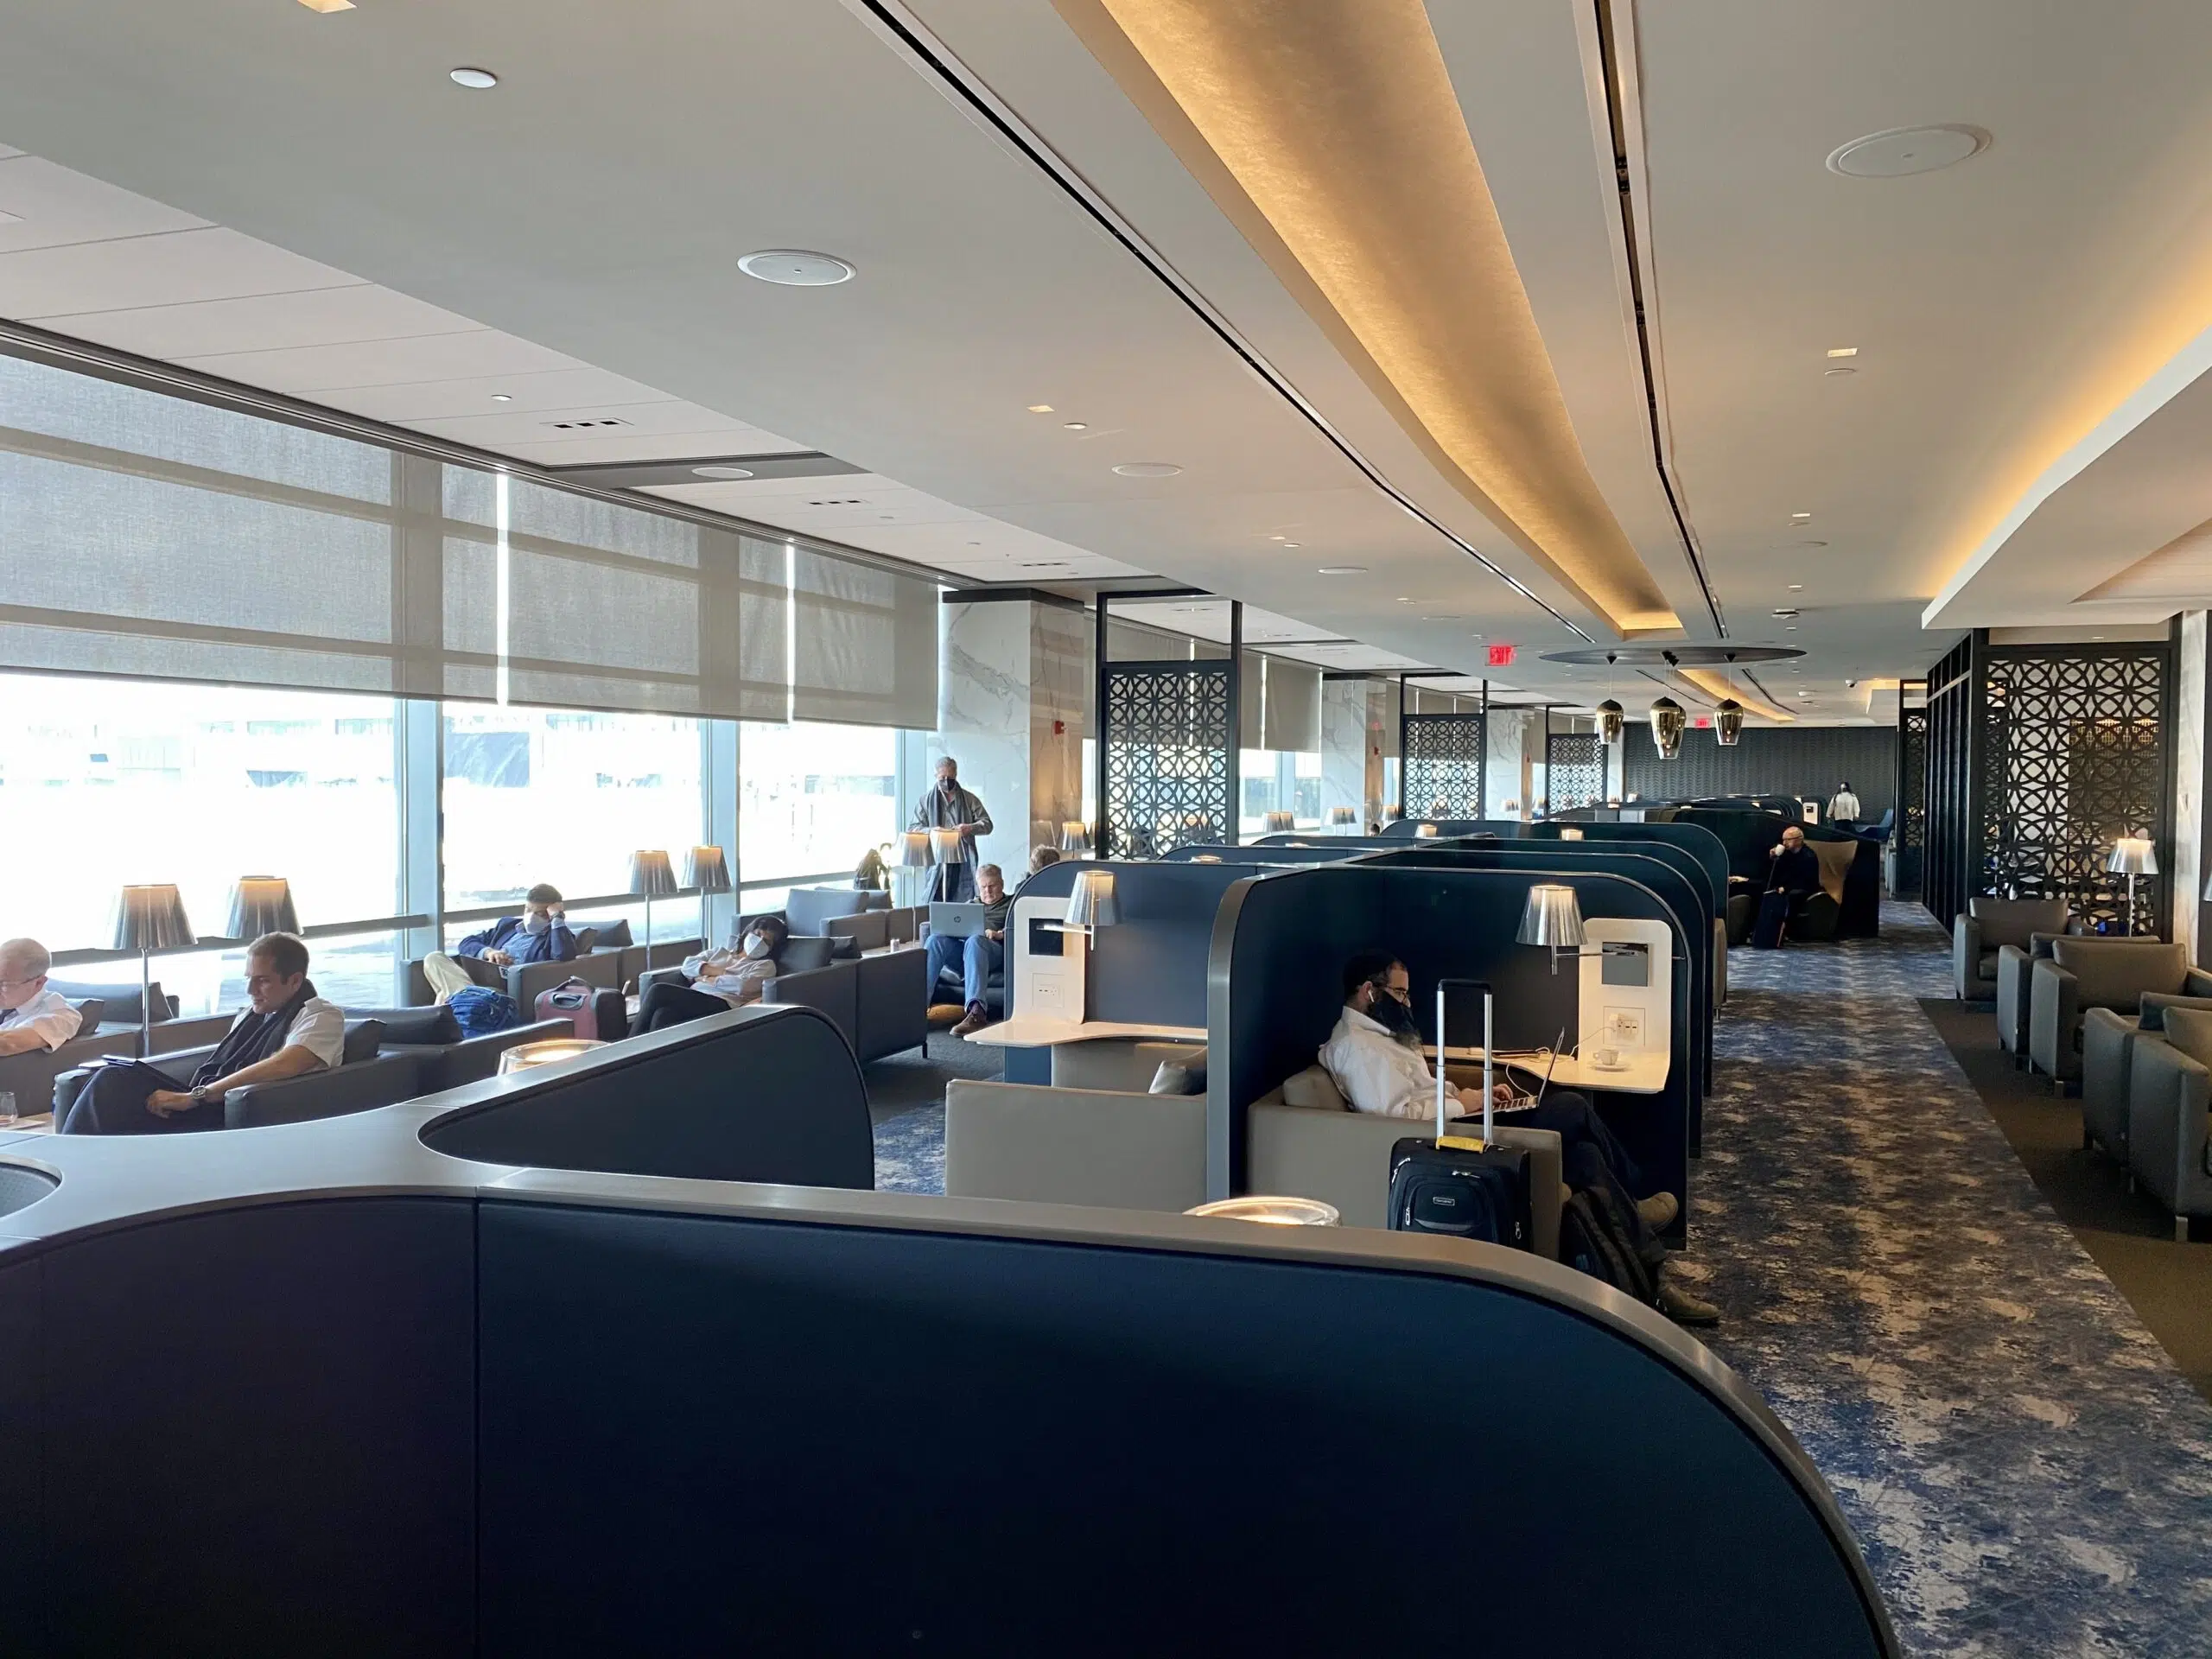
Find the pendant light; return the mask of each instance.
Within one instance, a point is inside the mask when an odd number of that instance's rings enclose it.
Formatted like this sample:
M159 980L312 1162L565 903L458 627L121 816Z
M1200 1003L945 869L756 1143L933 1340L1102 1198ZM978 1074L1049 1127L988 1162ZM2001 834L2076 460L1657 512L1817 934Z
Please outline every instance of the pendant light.
M1662 696L1650 706L1649 717L1654 742L1660 758L1668 760L1677 759L1686 721L1683 708L1670 697Z
M1717 744L1721 747L1736 747L1743 728L1745 715L1740 704L1732 699L1724 699L1716 706L1714 725Z
M1619 702L1609 698L1598 704L1596 710L1599 734L1606 747L1618 746L1624 741L1625 724L1625 710Z

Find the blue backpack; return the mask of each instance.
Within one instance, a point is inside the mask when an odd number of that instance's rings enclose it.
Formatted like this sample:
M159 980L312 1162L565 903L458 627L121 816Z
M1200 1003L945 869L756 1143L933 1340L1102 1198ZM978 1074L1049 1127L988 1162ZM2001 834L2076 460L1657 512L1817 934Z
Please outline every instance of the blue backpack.
M504 993L481 987L468 987L453 993L447 1004L466 1038L474 1038L520 1027L524 1022L514 1001Z

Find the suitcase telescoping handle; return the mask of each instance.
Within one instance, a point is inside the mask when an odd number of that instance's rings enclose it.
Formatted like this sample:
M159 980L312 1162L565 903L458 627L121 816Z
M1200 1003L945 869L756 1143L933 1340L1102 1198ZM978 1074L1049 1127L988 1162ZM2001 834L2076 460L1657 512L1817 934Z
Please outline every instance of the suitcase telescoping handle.
M1447 988L1480 990L1483 999L1483 1065L1482 1138L1485 1147L1491 1142L1493 1125L1493 996L1489 982L1469 979L1439 979L1436 989L1437 1054L1435 1069L1437 1135L1440 1140L1446 1135L1446 1077L1447 1044L1446 1008Z

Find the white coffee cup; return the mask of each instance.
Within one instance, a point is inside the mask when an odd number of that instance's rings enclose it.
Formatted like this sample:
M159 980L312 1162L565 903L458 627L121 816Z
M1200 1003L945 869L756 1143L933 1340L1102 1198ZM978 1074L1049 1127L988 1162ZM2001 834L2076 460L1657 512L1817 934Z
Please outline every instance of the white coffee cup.
M1603 1069L1617 1069L1621 1065L1618 1049L1609 1047L1600 1047L1594 1050L1591 1058L1593 1065Z

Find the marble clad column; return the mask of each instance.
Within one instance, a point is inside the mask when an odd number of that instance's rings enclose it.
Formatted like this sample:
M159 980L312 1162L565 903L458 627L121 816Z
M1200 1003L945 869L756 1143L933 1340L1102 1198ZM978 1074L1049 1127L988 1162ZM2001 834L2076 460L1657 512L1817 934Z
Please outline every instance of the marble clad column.
M1368 804L1372 794L1379 793L1380 771L1370 729L1370 683L1364 680L1323 680L1321 690L1322 821L1326 829L1332 809L1348 806L1357 814L1363 827L1374 814Z
M1492 707L1488 719L1487 753L1484 773L1484 805L1486 817L1528 819L1531 813L1530 787L1532 780L1529 761L1532 744L1540 753L1543 741L1541 712Z
M1087 615L1079 610L1025 600L1002 600L943 605L938 721L931 758L950 753L959 763L961 782L981 798L995 820L992 834L977 838L981 859L1002 866L1011 887L1025 874L1032 846L1058 843L1060 822L1081 817L1080 763L1089 663Z

